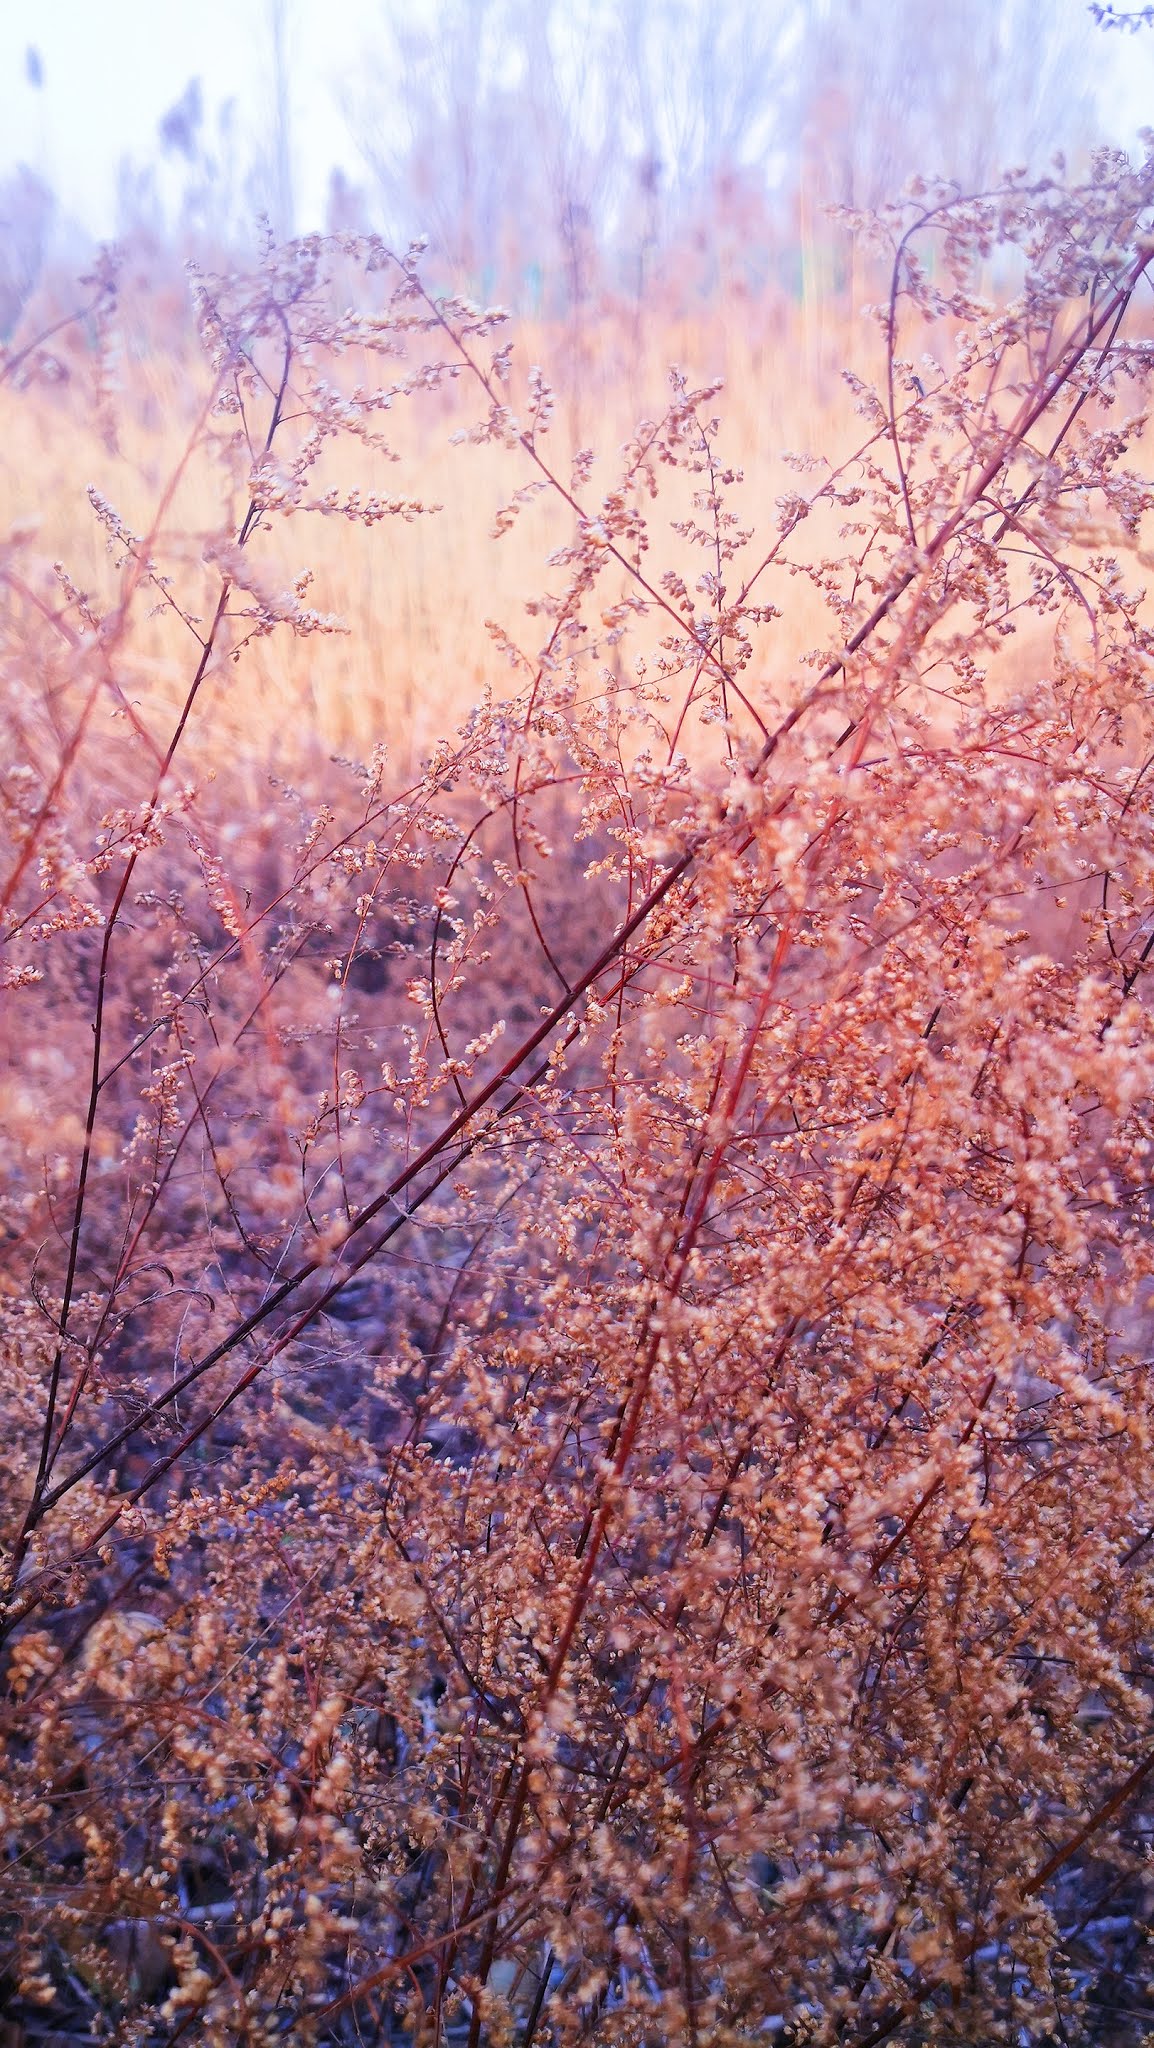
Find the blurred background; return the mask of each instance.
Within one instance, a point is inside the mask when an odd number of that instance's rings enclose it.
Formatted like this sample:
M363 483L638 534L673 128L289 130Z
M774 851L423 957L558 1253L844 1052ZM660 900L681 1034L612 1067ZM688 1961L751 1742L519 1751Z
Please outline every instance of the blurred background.
M1073 160L1093 142L1127 145L1154 111L1154 32L1103 31L1085 0L417 0L151 0L7 0L0 18L0 69L5 117L0 143L0 337L10 331L46 263L79 258L95 238L244 247L263 214L280 236L333 226L367 226L400 238L427 233L436 267L483 297L498 295L530 313L556 314L606 289L627 297L676 282L688 300L725 282L797 295L845 287L822 211L830 203L867 208L896 195L911 173L944 174L977 189L1010 164L1046 169L1056 151Z
M621 442L667 403L669 366L721 381L722 448L749 478L742 509L758 531L802 463L843 454L861 439L850 376L878 375L878 333L867 307L888 295L888 261L851 234L852 216L896 198L916 174L981 191L1010 166L1085 176L1095 146L1131 148L1154 107L1154 28L1104 27L1084 0L243 0L5 0L0 13L0 368L6 381L0 453L0 528L23 525L42 564L63 563L75 589L113 599L106 537L85 496L89 484L145 533L186 448L205 390L184 262L219 270L253 261L263 240L326 229L373 229L398 248L427 235L426 282L512 311L514 395L529 363L543 364L558 398L551 446L558 463L594 449L593 489L604 489ZM344 521L297 522L261 544L288 581L312 573L319 604L350 627L325 641L257 641L246 655L246 686L228 699L238 746L287 747L293 733L363 758L382 736L409 767L489 688L506 688L505 663L483 626L491 618L535 647L540 627L525 620L568 533L557 507L538 501L499 539L512 466L504 448L450 445L475 419L476 395L457 388L389 419L398 468L358 445L340 488L408 494L442 508L435 519L391 520L386 541ZM149 691L183 689L184 649L164 621L147 621L137 639ZM221 527L220 480L190 469L171 519L202 538ZM800 658L826 628L798 590L775 640L778 666ZM117 243L115 311L75 318L99 243ZM364 307L378 282L345 268L334 287ZM170 541L194 580L201 543Z

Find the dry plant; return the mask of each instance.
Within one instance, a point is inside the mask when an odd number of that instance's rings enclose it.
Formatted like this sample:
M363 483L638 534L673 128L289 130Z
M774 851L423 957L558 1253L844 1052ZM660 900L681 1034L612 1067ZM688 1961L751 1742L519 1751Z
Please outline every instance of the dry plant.
M513 621L540 584L543 558L572 535L569 507L540 492L495 548L490 530L507 481L509 456L501 444L461 451L451 434L473 422L459 379L388 413L388 453L351 436L329 441L325 478L345 497L396 494L399 478L420 478L420 495L441 508L435 519L392 520L386 546L377 527L349 520L285 521L261 538L261 567L284 588L308 565L327 608L348 624L347 633L254 641L246 653L244 687L217 699L212 731L199 740L207 759L252 760L294 779L319 749L364 761L383 740L395 780L416 776L432 748L468 714L486 687L504 692L507 664L478 623L488 617ZM115 405L94 404L89 336L77 323L13 363L8 386L25 384L6 405L0 453L0 502L7 522L37 521L37 552L65 563L79 588L105 585L105 534L93 517L83 489L91 481L138 530L149 531L163 481L182 470L167 525L173 538L212 531L221 524L220 477L209 448L184 456L211 385L182 301L136 257L119 268L117 324L106 380ZM585 446L596 450L589 487L599 496L614 480L615 451L664 387L669 362L704 362L725 381L726 439L745 464L765 509L795 481L781 451L809 446L850 446L856 422L841 367L867 368L869 332L826 308L820 326L772 295L766 301L721 292L681 319L667 296L653 295L641 323L629 303L605 293L590 323L597 341L580 350L566 324L519 322L511 371L515 403L525 397L524 365L548 363L559 399L549 443L564 448L563 467ZM174 716L186 683L187 633L168 607L134 623L132 660L153 709ZM789 658L802 653L824 630L820 596L797 591L776 636L789 635ZM372 355L351 340L340 361L345 390L376 376ZM339 304L367 302L378 279L341 276ZM33 507L26 480L38 480Z
M675 373L662 415L639 424L607 482L590 451L555 457L554 392L497 334L503 316L426 292L418 258L351 235L271 249L258 276L194 279L208 381L187 409L187 447L144 520L92 494L110 563L95 589L16 530L4 550L4 1086L4 1993L12 2041L530 2043L1138 2042L1153 2015L1140 1962L1151 1812L1149 1231L1154 701L1138 567L1154 489L1126 460L1145 423L1154 166L1103 152L1084 186L1017 180L979 199L925 187L859 230L887 260L877 387L854 375L860 444L837 460L807 456L769 514L726 453L713 387ZM462 418L458 493L480 496L471 463L501 458L498 535L552 503L559 533L526 626L489 624L504 674L408 783L376 755L271 778L230 711L256 655L338 629L304 575L279 577L276 535L311 518L351 531L432 517L418 467L390 489L348 488L333 463L350 439L374 477L408 407ZM90 411L114 433L115 275L93 282ZM151 670L158 613L189 649L182 688ZM7 359L14 406L47 358L35 342ZM822 622L796 662L782 657L799 603ZM356 265L366 312L336 312Z

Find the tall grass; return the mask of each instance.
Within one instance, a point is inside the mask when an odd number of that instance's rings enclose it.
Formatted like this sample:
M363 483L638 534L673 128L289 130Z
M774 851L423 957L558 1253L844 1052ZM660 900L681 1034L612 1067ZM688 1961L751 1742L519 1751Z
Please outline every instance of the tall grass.
M1150 2015L1139 1958L1150 1807L1149 1367L1151 642L1139 577L1152 489L1141 473L1154 166L1101 155L1088 184L920 195L868 226L881 312L807 452L796 336L725 316L726 393L679 370L625 431L615 383L653 389L650 342L584 389L556 392L501 314L427 292L418 256L349 236L273 249L258 275L195 279L196 338L137 359L106 275L84 346L9 358L4 491L25 490L4 560L4 1091L5 1987L15 2038L209 2042L1138 2041ZM1021 276L1014 297L987 304L976 282L995 245Z

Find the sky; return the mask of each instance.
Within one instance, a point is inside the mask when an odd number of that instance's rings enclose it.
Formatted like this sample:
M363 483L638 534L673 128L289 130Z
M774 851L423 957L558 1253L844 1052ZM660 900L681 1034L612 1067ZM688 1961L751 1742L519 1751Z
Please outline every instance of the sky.
M253 135L268 129L273 104L271 19L275 0L0 0L0 179L23 162L53 186L64 216L101 238L117 231L118 166L126 155L143 165L156 159L158 122L196 76L202 81L210 140L216 134L222 108L232 101L240 151L247 154ZM337 165L355 182L366 174L361 149L344 112L385 9L401 0L281 0L287 20L293 123L293 176L297 228L323 226L330 171ZM1143 121L1154 123L1154 33L1100 36L1103 87L1099 103L1115 140L1130 141ZM1036 0L1040 24L1066 6L1084 12L1083 0ZM403 15L420 17L436 0L403 0Z
M270 10L265 0L0 0L0 177L23 162L52 185L65 211L97 236L110 236L117 227L118 165L125 154L144 164L156 156L158 122L195 77L202 81L210 132L224 103L235 101L240 129L247 134L267 128L272 108ZM288 0L288 33L297 145L294 169L300 227L321 226L331 167L338 165L354 178L364 173L360 152L341 111L342 98L380 10L379 0ZM38 89L29 78L28 50L36 51L43 81Z

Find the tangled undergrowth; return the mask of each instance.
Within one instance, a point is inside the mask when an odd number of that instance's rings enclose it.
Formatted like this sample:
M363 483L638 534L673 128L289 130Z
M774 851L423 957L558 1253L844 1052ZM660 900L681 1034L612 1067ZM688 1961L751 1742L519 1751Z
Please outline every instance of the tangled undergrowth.
M862 442L836 459L797 458L796 487L768 508L726 454L715 389L680 375L603 484L587 449L555 456L550 386L498 336L504 316L427 292L418 259L351 236L272 249L258 276L193 279L205 368L183 458L141 532L98 490L90 504L109 546L104 589L87 589L18 528L4 549L4 1406L3 2005L19 2041L467 2044L1140 2042L1154 2019L1142 1955L1152 1810L1150 1406L1154 673L1141 579L1154 487L1138 469L1151 364L1154 166L1102 153L1084 186L1017 181L976 200L925 188L859 230L883 273L878 388L855 379ZM392 416L466 397L461 490L478 443L504 456L507 495L480 513L501 535L543 495L563 524L525 621L487 624L504 676L406 788L378 755L272 780L223 738L255 642L338 630L304 575L278 583L271 548L313 518L376 524L433 517L416 471L389 490ZM116 277L104 266L87 307L93 409L109 406ZM793 606L821 600L825 635L800 665L774 652ZM48 344L9 353L6 403L30 403ZM190 478L216 477L216 524L182 521ZM355 439L366 487L331 482L334 451ZM176 697L155 636L189 651ZM335 292L359 266L362 312L337 312Z

